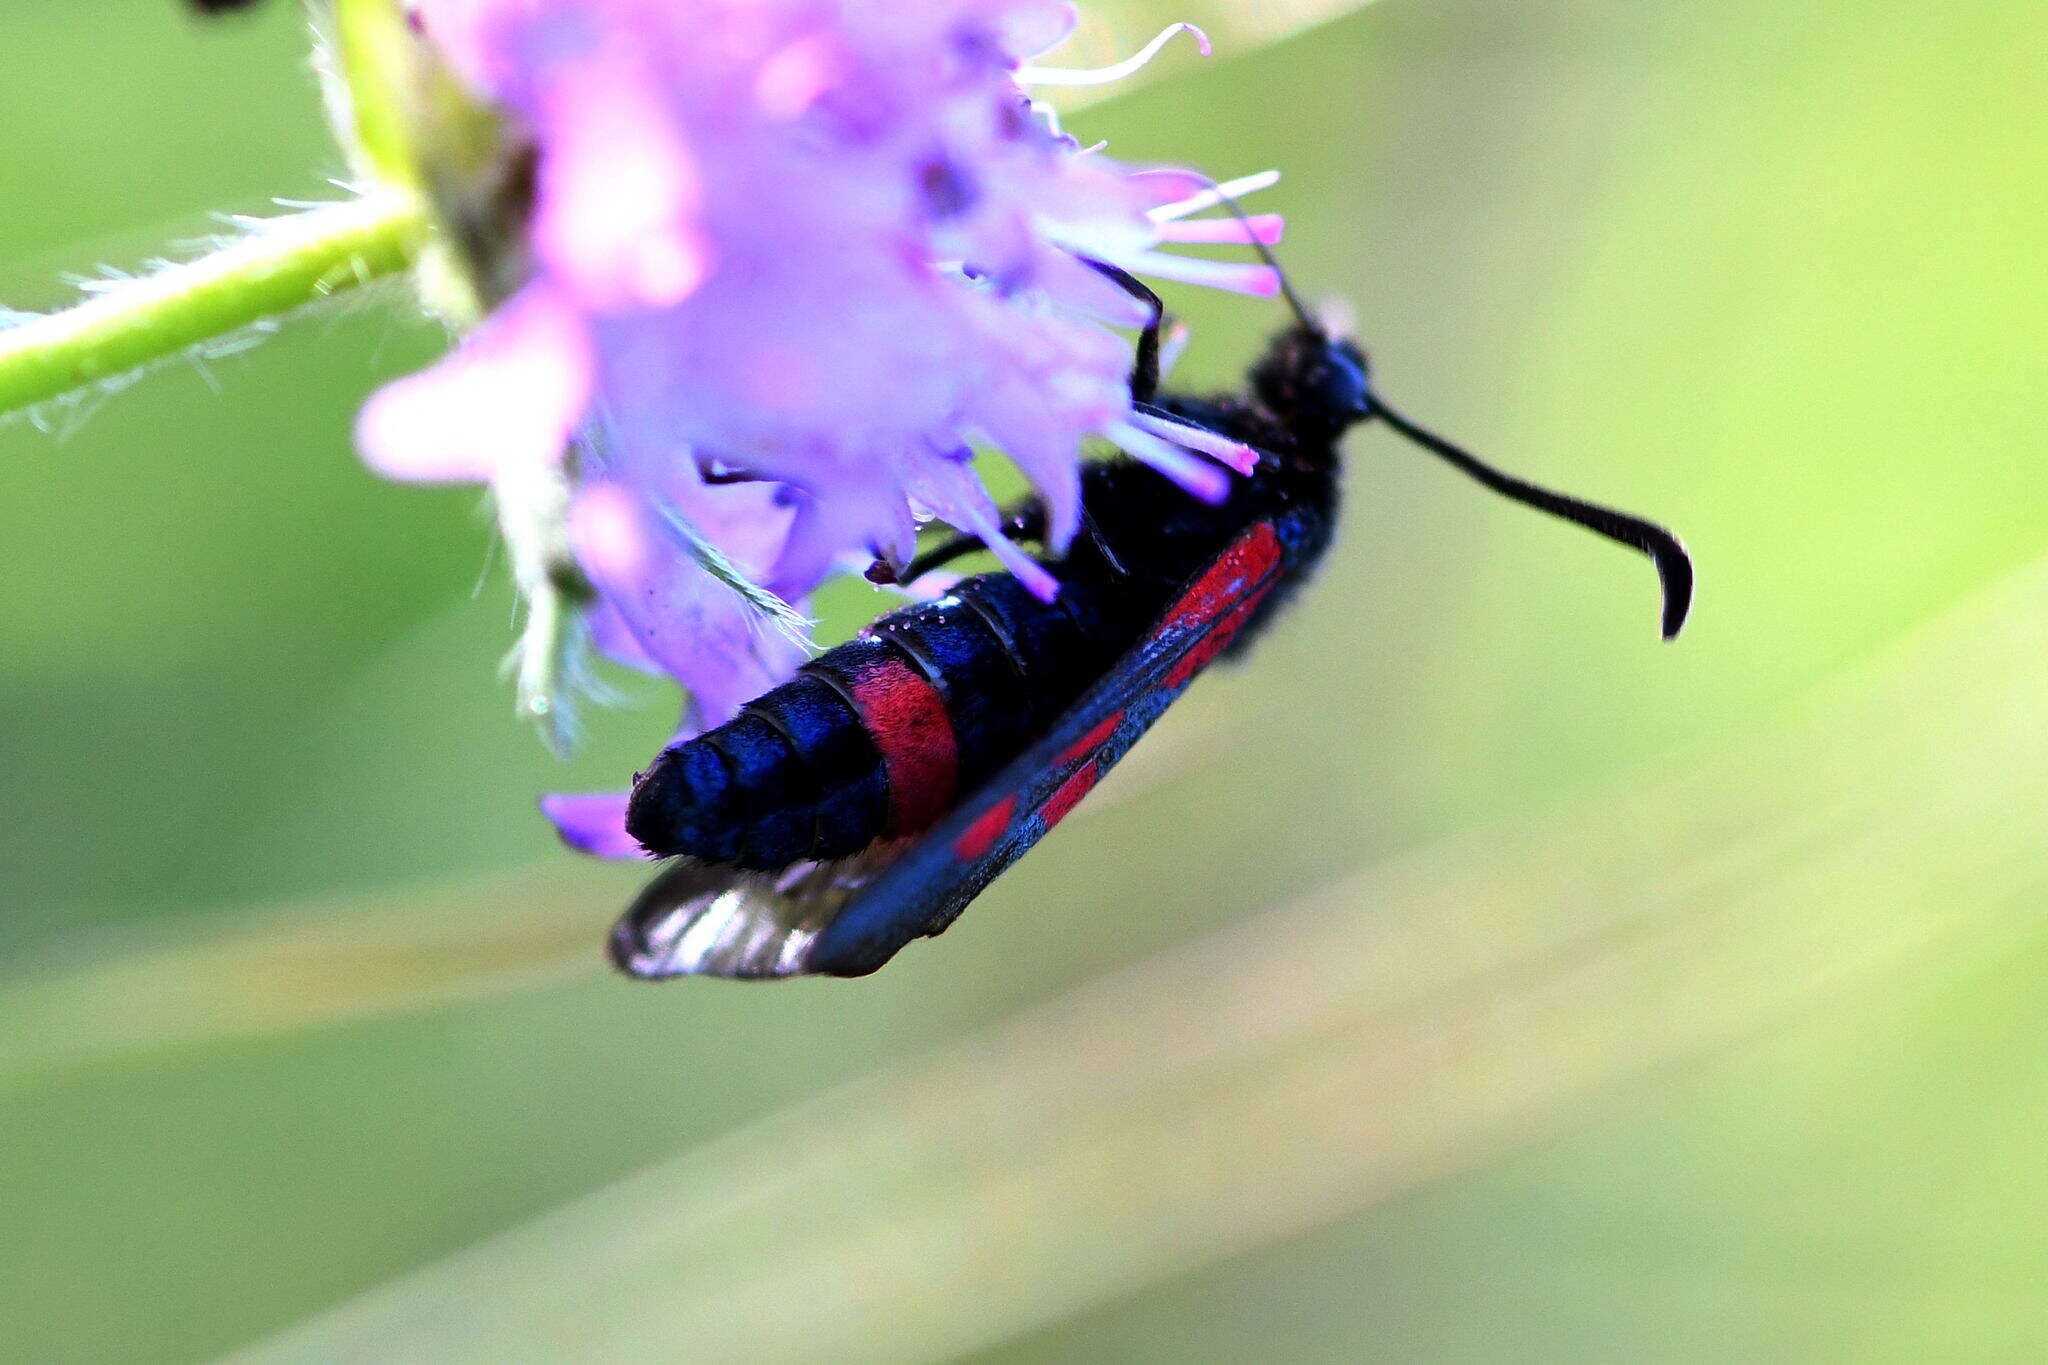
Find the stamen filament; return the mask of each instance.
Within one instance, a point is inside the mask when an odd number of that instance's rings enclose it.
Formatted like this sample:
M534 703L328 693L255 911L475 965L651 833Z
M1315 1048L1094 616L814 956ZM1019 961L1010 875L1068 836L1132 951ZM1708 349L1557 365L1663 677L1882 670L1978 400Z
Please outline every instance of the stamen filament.
M1281 288L1278 272L1269 265L1219 261L1155 251L1128 252L1118 258L1117 264L1133 273L1262 297L1274 297Z
M1167 220L1157 224L1157 236L1163 241L1184 244L1219 244L1244 245L1256 242L1266 245L1278 244L1284 236L1284 217L1276 214L1248 215L1243 221L1233 217L1190 220Z
M1257 470L1259 453L1250 446L1209 430L1149 411L1138 411L1129 420L1131 424L1179 445L1206 455L1241 475L1249 476Z
M1199 458L1189 451L1128 422L1118 421L1103 427L1101 434L1125 452L1169 478L1192 496L1210 504L1222 503L1230 494L1230 479L1223 469Z
M1281 177L1279 171L1269 169L1205 188L1185 198L1149 210L1149 215L1155 223L1178 219L1270 187L1278 183Z
M1177 34L1184 31L1194 34L1202 56L1210 56L1211 46L1207 36L1198 26L1183 22L1169 25L1133 56L1107 67L1088 69L1055 68L1028 66L1016 71L1018 84L1074 87L1107 84L1123 79L1142 69Z

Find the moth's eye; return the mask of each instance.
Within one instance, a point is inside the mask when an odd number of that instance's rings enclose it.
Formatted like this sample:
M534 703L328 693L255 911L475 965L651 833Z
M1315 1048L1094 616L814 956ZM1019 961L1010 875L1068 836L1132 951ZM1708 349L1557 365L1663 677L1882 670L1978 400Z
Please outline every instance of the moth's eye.
M1354 342L1348 339L1339 339L1332 347L1333 353L1341 364L1357 374L1361 383L1364 383L1369 375L1369 361L1364 351Z
M1363 413L1369 405L1369 387L1366 358L1358 346L1347 340L1340 340L1330 345L1326 353L1324 365L1318 366L1317 387L1323 400L1333 411Z

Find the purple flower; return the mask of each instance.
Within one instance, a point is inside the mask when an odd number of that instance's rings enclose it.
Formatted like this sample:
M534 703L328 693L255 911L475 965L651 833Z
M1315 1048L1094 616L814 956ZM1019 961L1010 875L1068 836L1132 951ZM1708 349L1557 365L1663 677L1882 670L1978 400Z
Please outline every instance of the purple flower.
M1127 329L1150 312L1092 266L1258 294L1276 291L1268 267L1172 255L1161 243L1239 243L1278 236L1276 217L1188 219L1220 201L1207 178L1177 169L1133 169L1080 146L1025 97L1024 86L1109 80L1147 59L1181 24L1117 69L1077 73L1024 65L1071 29L1072 7L1049 0L418 0L417 24L477 96L505 110L538 155L517 289L446 359L375 394L360 416L359 441L371 466L394 479L484 481L506 499L553 488L559 535L596 594L583 620L597 647L621 662L673 676L691 695L684 732L719 721L794 668L804 647L732 586L749 580L798 603L826 576L876 555L908 561L920 521L935 516L978 536L1036 593L1054 593L1052 575L1001 533L997 508L969 462L977 448L1010 458L1047 502L1050 544L1061 549L1079 525L1078 466L1083 441L1099 437L1168 474L1193 496L1219 500L1248 450L1133 409ZM625 853L614 800L557 796L547 805L572 841L595 852Z

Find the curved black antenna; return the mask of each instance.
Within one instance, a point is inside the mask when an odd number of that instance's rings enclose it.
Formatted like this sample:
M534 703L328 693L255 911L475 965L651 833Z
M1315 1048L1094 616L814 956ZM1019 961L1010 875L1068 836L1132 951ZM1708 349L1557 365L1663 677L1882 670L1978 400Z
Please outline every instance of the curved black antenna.
M1684 546L1672 532L1646 520L1549 490L1500 471L1443 438L1407 420L1375 398L1371 399L1371 414L1381 418L1398 433L1436 455L1492 491L1523 504L1574 523L1647 555L1656 567L1663 592L1661 634L1666 641L1678 635L1689 613L1694 587L1694 569Z
M1218 200L1246 229L1249 244L1264 263L1274 270L1283 299L1305 328L1319 336L1323 335L1322 328L1292 288L1286 272L1269 246L1258 238L1249 218L1238 200L1212 179L1198 177L1208 181L1210 191Z
M1650 521L1541 487L1498 469L1386 407L1375 395L1368 395L1367 416L1380 416L1393 429L1498 494L1582 527L1647 555L1658 571L1663 598L1660 632L1666 641L1675 638L1687 620L1694 592L1695 572L1682 542L1672 533ZM1275 271L1283 298L1305 329L1320 338L1326 333L1302 303L1273 251L1258 237L1238 200L1210 179L1210 192L1246 227L1248 240L1263 262Z

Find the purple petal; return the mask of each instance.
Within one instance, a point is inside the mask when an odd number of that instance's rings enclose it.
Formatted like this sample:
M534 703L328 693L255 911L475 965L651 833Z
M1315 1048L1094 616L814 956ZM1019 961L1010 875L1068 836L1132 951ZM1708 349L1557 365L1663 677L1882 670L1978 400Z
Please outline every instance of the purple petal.
M429 483L489 481L505 470L540 466L558 459L590 396L593 358L580 318L543 284L522 290L483 322L452 354L426 369L386 385L368 400L358 417L355 438L367 464L384 478Z
M1257 214L1241 220L1234 217L1193 220L1162 220L1157 226L1157 234L1161 241L1194 244L1228 244L1247 245L1253 243L1272 245L1282 241L1285 219L1278 214Z
M754 82L754 97L763 114L774 120L792 120L807 111L830 89L846 77L851 62L841 42L832 34L816 31L782 47L764 62Z
M911 602L924 602L933 600L951 593L965 575L945 569L937 569L922 575L908 583L897 585L896 590Z
M577 493L571 513L570 532L579 562L594 579L620 583L641 581L651 572L655 555L654 532L639 496L621 483L604 481L587 485Z
M769 588L787 598L805 595L850 556L879 548L901 563L915 555L916 527L901 490L872 484L851 483L829 488L828 494L793 493L794 516L783 550L767 579Z
M1028 4L1012 7L997 19L997 43L1012 59L1020 61L1040 54L1058 45L1070 35L1077 23L1077 6L1064 0L1035 0Z
M594 646L605 656L621 666L644 673L655 674L661 671L658 662L647 652L612 602L601 596L584 607L583 618Z
M1150 306L1082 261L1063 251L1049 253L1040 266L1036 282L1046 295L1063 306L1095 317L1113 326L1138 328L1150 320L1152 310Z
M1202 195L1212 193L1214 182L1208 177L1190 169L1168 166L1131 171L1124 181L1153 218L1174 217L1197 210L1180 207ZM1212 197L1209 204L1220 202Z
M1020 402L1006 405L981 417L982 426L989 439L1025 474L1044 502L1047 512L1047 540L1054 553L1062 553L1078 529L1080 505L1080 470L1064 427L1035 406Z
M595 485L579 498L571 528L578 559L602 599L646 659L689 690L695 718L701 724L719 724L747 701L785 680L806 655L802 643L783 635L757 615L754 607L704 569L659 512L622 484Z
M573 848L594 856L618 859L644 859L648 856L644 848L626 832L625 823L629 792L608 792L583 794L557 793L544 795L539 802L542 813L554 823L563 841Z
M965 517L966 529L979 538L1005 568L1035 597L1044 602L1054 601L1059 591L1059 581L1045 567L1002 532L994 518Z
M687 147L674 133L658 93L626 61L582 61L558 73L544 93L540 115L545 136L534 237L538 253L587 307L602 312L677 304L697 288L708 269L708 249L696 226L699 192L696 167Z

